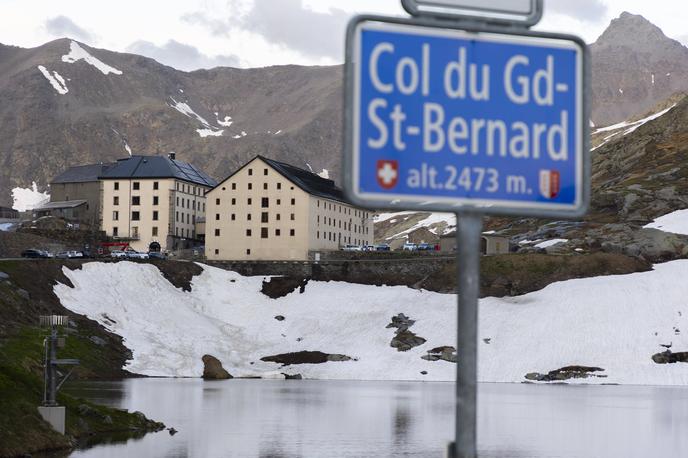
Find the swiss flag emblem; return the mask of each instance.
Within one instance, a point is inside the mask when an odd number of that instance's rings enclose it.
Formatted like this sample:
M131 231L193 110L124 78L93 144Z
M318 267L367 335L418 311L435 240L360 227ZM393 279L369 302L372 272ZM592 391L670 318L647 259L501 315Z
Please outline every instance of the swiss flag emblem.
M551 199L555 198L559 195L560 189L560 173L555 170L540 170L539 183L539 187L541 195L547 199Z
M398 162L395 160L377 160L377 181L381 188L388 190L394 188L398 182Z

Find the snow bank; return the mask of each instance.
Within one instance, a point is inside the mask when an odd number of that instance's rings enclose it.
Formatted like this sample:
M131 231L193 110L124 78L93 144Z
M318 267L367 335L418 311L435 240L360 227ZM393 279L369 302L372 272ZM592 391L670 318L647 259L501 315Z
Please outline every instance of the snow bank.
M552 239L541 242L536 244L534 248L539 248L543 249L554 246L559 244L568 242L568 239L564 239L559 238L555 239Z
M201 129L200 129L196 129L199 135L203 138L210 136L216 136L214 137L222 136L224 130Z
M320 176L321 178L328 179L329 179L329 170L327 169L321 169L323 170L316 175Z
M185 102L179 102L170 96L173 103L168 105L189 118L199 121L205 128L195 129L201 138L205 138L209 136L222 136L224 131L223 130L211 125L207 120L198 114Z
M54 70L52 75L44 66L40 65L37 67L39 70L49 82L52 86L59 94L63 95L69 92L65 82L64 78L55 71Z
M15 223L0 223L0 231L7 232L11 230L15 225Z
M644 226L644 228L652 228L661 230L667 232L678 234L688 235L688 209L680 210L661 216L652 222Z
M444 361L431 362L420 359L432 347L455 344L456 296L398 287L380 287L333 282L309 282L302 295L297 291L275 301L259 293L263 277L243 277L235 273L204 266L204 272L192 281L193 292L177 290L151 265L122 262L114 264L88 263L80 270L63 270L74 286L55 285L55 292L65 307L96 320L123 338L135 357L127 369L147 375L198 376L202 371L201 355L208 353L217 356L232 375L274 375L276 370L303 374L306 378L355 379L454 380L455 365ZM544 372L574 364L602 367L607 378L577 380L572 383L615 383L663 385L688 384L688 365L680 364L657 365L650 356L664 349L658 345L672 343L674 351L688 351L688 305L685 300L684 280L688 274L688 259L657 265L654 271L624 275L571 280L552 284L542 290L514 298L487 298L480 301L479 360L479 380L491 382L521 382L528 372ZM350 355L358 361L287 366L261 362L263 356L302 350L313 350ZM394 329L385 329L392 315L403 313L417 321L410 329L428 342L407 352L398 352L389 346ZM274 320L275 315L284 315L285 321Z
M49 202L50 198L49 194L44 192L39 192L36 183L32 182L31 188L24 188L16 187L12 189L13 206L12 208L18 211L25 211L40 207L46 203Z
M218 124L224 127L229 127L233 124L232 117L230 116L225 116L223 121L218 118L216 120ZM217 117L217 112L216 115Z
M75 41L71 41L70 46L70 52L67 54L62 56L61 61L68 63L74 63L80 60L83 60L99 70L105 75L112 73L116 75L122 75L121 71L104 63L90 54L85 50Z

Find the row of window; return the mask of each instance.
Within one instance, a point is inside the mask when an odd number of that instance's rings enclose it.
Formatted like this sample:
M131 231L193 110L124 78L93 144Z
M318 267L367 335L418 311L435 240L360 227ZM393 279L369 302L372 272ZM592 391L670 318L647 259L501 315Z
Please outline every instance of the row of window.
M269 212L261 212L261 223L269 223ZM234 213L230 214L230 221L236 221L236 215L237 214ZM221 221L221 216L219 213L215 215L215 221ZM246 219L248 221L252 221L252 214L248 212ZM281 214L277 213L275 216L276 221L281 221ZM290 220L293 221L295 220L295 214L291 212L290 216Z
M201 196L205 195L205 188L184 183L176 182L176 190L180 192Z
M265 227L261 227L261 239L268 239L269 228ZM221 229L214 229L214 237L220 237L221 233ZM252 230L247 228L245 233L247 237L252 237ZM281 236L281 229L274 229L274 236ZM289 236L295 236L295 229L289 229Z
M323 217L323 224L328 226L337 227L345 230L352 231L353 226L353 232L367 234L369 233L369 228L366 226L360 226L352 223L351 219L348 222L334 219L330 217ZM320 226L320 215L317 215L317 225Z
M194 200L186 199L184 198L180 198L178 195L176 198L176 206L180 208L180 201L181 203L181 208L188 208L193 210L197 210L196 201ZM200 211L205 212L205 203L198 202L198 209Z
M269 208L269 198L265 197L261 197L261 208ZM218 207L221 203L221 199L216 197L216 204ZM236 205L236 198L231 198L231 205ZM247 198L247 205L252 205L252 198ZM296 205L296 199L291 197L291 205ZM276 205L281 205L281 199L276 199Z
M141 183L137 181L133 181L135 182L132 182L132 189L135 190L140 190L141 188ZM116 191L120 189L120 183L118 182L114 182L113 187L114 190ZM154 180L153 185L153 190L158 190L159 188L159 182Z
M352 243L352 237L344 235L344 237L342 233L330 232L327 231L322 233L323 240L331 241L341 243ZM354 239L353 243L357 245L361 245L368 242L361 239ZM320 235L321 235L320 231L316 231L316 239L320 239Z
M195 215L191 215L187 213L181 213L181 223L191 224L195 224L196 220L196 216ZM180 222L180 212L177 211L175 216L175 220L176 222Z
M322 201L322 207L326 210L333 211L349 215L352 215L352 209L353 211L353 216L367 219L369 217L369 213L365 211L361 210L353 209L349 207L343 206L340 204L333 204L332 202ZM317 207L320 208L321 206L321 201L317 199Z
M141 201L140 196L132 196L131 199L131 205L134 206L139 206L141 205ZM119 206L120 200L119 201L119 196L113 196L113 205L115 206ZM159 204L159 197L157 196L153 196L153 201L152 205L154 206L158 206Z
M138 238L139 236L139 228L136 226L132 226L131 229L131 237L134 238ZM151 236L156 237L158 236L158 227L153 226L151 232ZM112 231L113 237L117 237L119 236L118 231L118 226L113 226Z
M140 221L141 217L141 213L138 211L132 211L131 216L131 220L134 221ZM113 211L112 216L112 220L114 221L118 221L119 219L119 211ZM159 212L157 211L153 211L152 214L152 220L156 222L159 218Z

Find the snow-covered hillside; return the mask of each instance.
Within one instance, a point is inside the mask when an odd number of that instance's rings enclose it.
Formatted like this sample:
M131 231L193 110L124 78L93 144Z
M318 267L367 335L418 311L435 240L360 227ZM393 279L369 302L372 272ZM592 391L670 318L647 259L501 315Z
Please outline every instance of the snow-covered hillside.
M191 293L173 287L152 264L118 263L86 263L81 270L64 270L75 288L57 284L54 290L65 307L96 320L122 337L135 356L127 370L148 375L199 376L202 371L201 357L207 353L217 356L234 376L274 376L280 372L303 374L306 378L359 379L453 380L455 368L453 362L421 360L430 348L455 344L455 296L398 287L381 287L332 282L309 282L302 294L296 291L280 299L271 299L260 292L263 277L243 277L235 273L205 266L202 274L194 278ZM480 381L521 382L528 372L547 372L570 364L603 367L606 378L584 379L583 383L688 384L688 365L682 363L658 365L650 357L664 349L659 344L673 344L672 351L688 351L688 304L684 285L688 270L688 261L680 260L655 266L653 271L628 275L590 278L554 283L540 291L513 298L486 298L480 302ZM282 368L277 364L261 362L260 357L304 350L343 354L356 359L352 361L294 365ZM386 327L399 312L417 321L409 329L428 341L404 353L389 346L395 330ZM274 319L283 314L284 321Z

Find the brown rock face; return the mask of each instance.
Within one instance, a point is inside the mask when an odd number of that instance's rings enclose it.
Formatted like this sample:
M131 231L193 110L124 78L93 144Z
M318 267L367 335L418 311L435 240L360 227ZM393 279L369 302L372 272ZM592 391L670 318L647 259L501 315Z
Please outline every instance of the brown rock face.
M204 364L203 379L218 380L229 379L234 377L230 374L223 368L221 363L218 359L211 355L206 354L202 358Z

